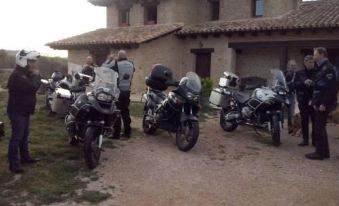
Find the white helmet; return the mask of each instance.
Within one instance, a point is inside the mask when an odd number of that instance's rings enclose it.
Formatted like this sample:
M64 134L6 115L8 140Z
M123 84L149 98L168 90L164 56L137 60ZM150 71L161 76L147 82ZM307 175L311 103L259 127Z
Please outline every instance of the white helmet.
M40 57L40 53L36 51L22 50L16 54L16 64L23 68L25 68L28 64L28 60L32 60L35 61L39 59Z

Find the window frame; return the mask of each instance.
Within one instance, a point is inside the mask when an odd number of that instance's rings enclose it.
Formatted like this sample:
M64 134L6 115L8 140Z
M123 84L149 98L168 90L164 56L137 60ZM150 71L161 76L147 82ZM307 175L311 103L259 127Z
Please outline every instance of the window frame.
M264 0L253 0L252 3L252 16L255 17L263 17L264 15ZM258 2L261 1L262 3L262 14L259 14L258 16L257 11L257 2Z

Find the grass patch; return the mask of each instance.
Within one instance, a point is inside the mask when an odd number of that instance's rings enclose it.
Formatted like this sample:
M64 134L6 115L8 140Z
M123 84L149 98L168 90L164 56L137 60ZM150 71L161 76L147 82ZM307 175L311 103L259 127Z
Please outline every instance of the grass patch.
M0 69L0 88L6 88L7 86L8 79L11 73L9 71L5 71Z
M97 204L101 202L106 200L111 197L111 195L107 193L103 193L98 191L83 191L81 195L75 200L78 202L85 202L83 201L89 202L95 204Z
M130 107L129 105L130 115L134 117L142 118L144 113L144 103L140 102L131 102Z
M75 191L85 188L87 183L81 180L82 173L86 173L88 170L84 161L82 147L70 147L68 144L68 136L65 129L64 120L60 118L47 116L47 112L44 108L44 97L39 95L38 100L36 114L31 116L30 133L30 151L32 156L40 158L42 160L34 165L24 167L25 172L21 175L14 175L8 171L7 156L7 148L10 136L10 124L6 115L7 91L0 91L0 121L4 121L5 127L6 137L0 141L0 205L4 205L19 204L28 202L34 205L49 204L56 202L61 202L67 200L75 200L79 197ZM90 200L97 202L108 198L108 196L91 192ZM0 72L0 79L4 79Z

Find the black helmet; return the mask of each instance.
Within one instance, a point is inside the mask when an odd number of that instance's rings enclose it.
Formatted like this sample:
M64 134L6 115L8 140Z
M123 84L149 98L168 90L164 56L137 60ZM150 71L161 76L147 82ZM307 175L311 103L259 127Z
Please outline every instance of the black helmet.
M51 76L52 80L55 82L62 80L64 78L64 74L62 72L58 71L54 71Z
M147 79L146 77L146 85L154 89L164 91L162 90L166 90L168 87L169 86L173 86L177 85L174 83L176 83L173 79L173 74L172 70L165 66L160 64L155 64L152 69L151 74Z

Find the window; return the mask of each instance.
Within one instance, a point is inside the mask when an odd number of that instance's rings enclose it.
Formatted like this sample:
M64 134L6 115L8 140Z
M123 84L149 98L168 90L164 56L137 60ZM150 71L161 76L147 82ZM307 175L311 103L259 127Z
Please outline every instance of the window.
M220 1L218 0L214 0L210 2L211 4L212 14L211 19L212 21L219 20L220 6Z
M145 24L157 24L157 6L155 5L150 5L145 7Z
M123 9L119 11L119 26L129 26L129 9Z
M253 9L253 16L256 17L260 17L264 15L264 0L254 0Z

